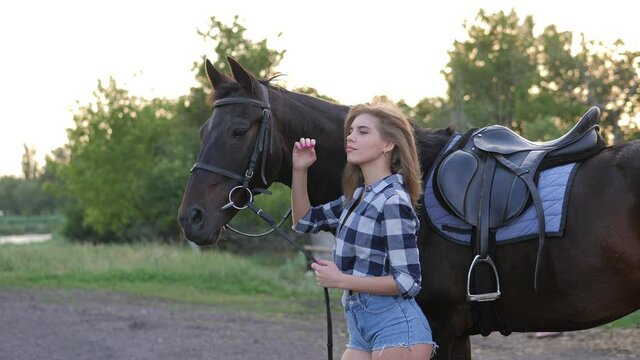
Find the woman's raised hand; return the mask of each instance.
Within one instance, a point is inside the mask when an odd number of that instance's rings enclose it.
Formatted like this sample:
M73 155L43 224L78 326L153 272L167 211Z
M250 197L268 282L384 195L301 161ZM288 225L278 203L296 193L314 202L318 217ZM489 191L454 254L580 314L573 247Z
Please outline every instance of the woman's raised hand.
M308 138L301 138L299 141L295 142L293 150L292 161L294 170L305 170L313 164L316 160L316 154L315 150L316 140Z

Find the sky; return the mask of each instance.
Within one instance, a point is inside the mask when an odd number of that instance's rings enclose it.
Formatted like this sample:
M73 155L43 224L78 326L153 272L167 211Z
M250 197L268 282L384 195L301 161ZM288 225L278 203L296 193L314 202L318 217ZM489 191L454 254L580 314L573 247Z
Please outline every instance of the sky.
M395 101L402 99L412 105L422 98L445 95L446 84L441 74L454 41L466 39L463 21L472 22L481 7L490 12L515 10L521 18L532 14L538 34L546 25L554 24L561 30L585 35L588 40L598 40L610 43L621 37L632 49L640 49L640 33L637 29L637 5L632 1L599 2L596 8L581 1L449 0L445 1L365 0L282 1L274 0L145 1L141 0L81 1L2 1L0 10L0 175L20 175L23 144L36 148L38 162L44 164L44 156L67 142L67 129L73 126L72 118L74 110L91 102L99 80L107 81L111 77L135 96L173 98L186 94L195 83L191 65L203 55L214 57L213 44L205 42L197 33L197 29L208 29L212 15L230 26L236 14L240 23L247 28L246 37L258 41L266 38L269 48L287 51L276 71L286 74L281 85L287 87L310 86L344 104L353 104L370 100L374 95L385 95Z

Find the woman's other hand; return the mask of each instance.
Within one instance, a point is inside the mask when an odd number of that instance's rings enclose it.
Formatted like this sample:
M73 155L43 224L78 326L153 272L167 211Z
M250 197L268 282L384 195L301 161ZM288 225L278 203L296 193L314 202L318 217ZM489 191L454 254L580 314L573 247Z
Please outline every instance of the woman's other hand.
M333 262L321 259L317 259L316 262L311 264L311 267L315 272L319 286L327 288L344 288L343 279L344 281L345 275L339 269L335 263Z

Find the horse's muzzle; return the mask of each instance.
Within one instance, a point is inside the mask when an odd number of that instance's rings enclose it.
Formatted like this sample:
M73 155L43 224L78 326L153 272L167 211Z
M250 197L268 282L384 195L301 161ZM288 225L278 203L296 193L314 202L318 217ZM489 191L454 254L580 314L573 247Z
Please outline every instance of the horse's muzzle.
M210 226L205 226L205 214L204 210L196 206L194 206L185 211L181 209L178 217L178 221L182 229L185 238L199 245L210 245L216 242L220 235L220 227L216 230Z

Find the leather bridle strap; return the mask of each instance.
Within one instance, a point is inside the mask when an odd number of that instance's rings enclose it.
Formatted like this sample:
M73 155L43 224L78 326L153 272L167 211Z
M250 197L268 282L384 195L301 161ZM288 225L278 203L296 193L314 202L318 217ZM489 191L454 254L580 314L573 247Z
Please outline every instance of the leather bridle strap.
M243 177L229 171L223 168L217 166L211 165L201 162L196 162L191 169L190 172L194 172L192 171L197 168L222 175L231 178L240 182L242 182L243 181Z

